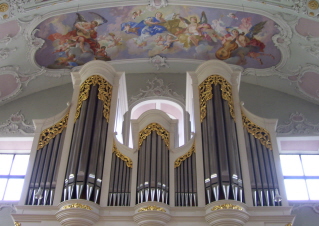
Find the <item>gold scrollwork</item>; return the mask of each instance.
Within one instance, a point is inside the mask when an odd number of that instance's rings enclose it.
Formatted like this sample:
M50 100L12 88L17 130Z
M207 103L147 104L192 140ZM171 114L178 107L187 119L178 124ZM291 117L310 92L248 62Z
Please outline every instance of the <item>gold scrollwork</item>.
M17 222L14 222L14 226L21 226L21 223Z
M316 0L312 0L308 2L308 7L313 10L315 10L319 8L319 4Z
M65 209L77 208L89 210L93 210L92 209L90 206L78 203L74 203L72 204L66 205L62 207L63 211Z
M191 156L192 156L192 154L196 152L195 149L195 144L193 144L192 148L184 155L175 160L174 164L174 168L176 168L180 166L183 161L184 161Z
M132 160L128 157L122 154L117 148L115 143L113 143L113 152L117 157L126 162L127 167L132 168L133 168L133 164Z
M103 101L104 105L103 106L103 114L107 121L108 123L109 119L110 109L112 93L112 87L105 79L98 75L93 75L87 79L83 82L80 88L80 92L78 100L77 108L75 118L75 123L78 118L79 118L82 105L83 101L87 100L89 96L89 93L91 86L99 85L98 91L98 95L97 95L99 100Z
M244 209L240 206L231 204L224 204L216 206L215 206L211 209L212 211L224 209L233 209L242 211Z
M169 148L169 132L162 127L162 126L157 123L152 123L147 126L139 133L139 138L138 147L139 149L145 139L150 135L152 131L156 131L159 136L161 136L165 143L168 148Z
M157 211L166 212L166 210L164 208L160 207L158 207L154 205L155 206L149 206L140 208L138 211L138 212L147 211Z
M242 117L243 125L247 130L252 135L261 142L262 145L271 150L272 150L272 145L271 141L270 134L267 130L257 125L252 122L242 113Z
M9 9L9 5L6 3L1 3L0 6L0 12L5 12Z
M50 142L50 140L57 136L59 134L63 132L63 131L67 126L68 119L69 115L69 113L67 113L59 122L52 126L46 129L41 132L38 144L37 150L41 149L42 148Z
M222 98L228 102L228 104L231 116L235 119L235 117L232 94L232 88L230 84L222 77L218 75L211 75L204 81L199 85L200 105L200 111L201 123L205 117L207 113L207 109L206 102L211 99L213 98L212 89L212 85L215 84L213 85L221 84Z
M292 226L292 223L288 223L288 224L285 225L287 226Z

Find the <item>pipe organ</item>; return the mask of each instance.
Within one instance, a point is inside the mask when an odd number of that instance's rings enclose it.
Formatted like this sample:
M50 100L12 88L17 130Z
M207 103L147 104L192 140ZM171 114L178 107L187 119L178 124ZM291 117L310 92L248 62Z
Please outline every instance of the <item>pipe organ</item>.
M50 219L51 225L104 225L108 222L112 222L116 225L173 225L180 221L185 225L253 225L257 222L263 222L269 225L285 225L293 221L286 199L276 151L276 144L270 142L275 136L275 123L257 117L250 113L240 105L238 94L240 72L219 61L207 61L194 72L187 72L189 82L187 91L193 102L189 118L191 122L184 122L185 131L190 131L190 125L194 125L192 133L184 137L191 137L183 146L178 147L178 119L172 119L161 110L151 110L144 112L138 119L129 121L115 111L126 97L118 93L126 89L124 73L116 72L108 63L100 61L92 61L83 66L79 72L73 72L74 94L69 108L51 120L36 121L37 148L32 151L21 203L13 217L22 223L28 221L27 206L33 206L39 214L36 219L41 221L41 214L52 215L52 209L56 208L55 220ZM116 139L117 135L130 133L114 130L122 126L115 126L115 122L131 123L121 128L131 128L133 148L126 147L128 137L124 137L123 144ZM270 206L276 209L265 209Z

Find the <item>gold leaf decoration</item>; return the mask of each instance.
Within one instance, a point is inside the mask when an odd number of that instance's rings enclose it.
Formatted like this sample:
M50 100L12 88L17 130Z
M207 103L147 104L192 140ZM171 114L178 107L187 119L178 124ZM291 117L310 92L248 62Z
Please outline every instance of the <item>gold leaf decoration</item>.
M257 125L252 122L242 113L242 117L243 125L247 130L252 135L261 142L262 146L263 145L270 150L272 150L272 145L271 141L270 134L267 130Z
M149 206L140 208L138 211L138 212L147 211L157 211L166 212L166 210L164 208L160 207L158 207L154 205L155 206Z
M193 144L191 149L184 155L175 160L174 167L175 168L179 167L183 161L184 161L191 156L192 156L193 153L195 153L195 144Z
M133 164L131 159L128 157L122 154L117 148L115 143L113 143L113 152L117 157L126 162L127 167L132 168L133 168Z
M308 2L308 7L313 10L315 10L319 8L319 4L316 0L312 0Z
M66 209L77 208L89 210L93 210L92 209L90 206L78 203L74 203L72 204L66 205L62 207L62 209Z
M5 12L9 9L9 5L6 3L1 3L0 6L0 12Z
M77 108L75 118L75 123L78 118L79 118L82 105L83 101L87 100L89 96L89 92L91 88L91 86L95 86L97 85L99 86L98 91L98 95L97 95L99 100L103 101L104 105L103 106L103 114L107 121L108 123L109 121L110 107L111 103L112 91L112 87L105 79L98 75L93 75L87 79L83 82L80 88L80 92L78 100Z
M285 225L287 226L292 226L292 223L288 223L288 224Z
M211 209L212 211L224 209L230 209L241 210L242 212L243 208L241 206L230 204L223 204L221 205L215 206Z
M157 123L152 123L147 126L139 133L139 137L138 148L139 149L145 139L150 135L152 131L156 131L159 136L161 136L165 143L168 148L169 148L169 132L162 127L162 126Z
M235 118L233 101L232 94L232 88L230 84L222 77L218 75L212 75L207 78L199 85L200 105L200 111L201 123L206 116L207 112L207 101L213 98L213 94L212 93L213 89L212 87L213 83L214 85L221 84L222 98L228 102L229 110L230 108L230 113L233 119Z
M14 222L14 226L21 226L21 223L17 222Z
M69 115L69 113L67 113L59 122L52 126L46 129L41 132L38 144L37 150L41 149L42 148L49 143L51 139L55 138L58 134L62 133L63 131L67 126L68 119Z

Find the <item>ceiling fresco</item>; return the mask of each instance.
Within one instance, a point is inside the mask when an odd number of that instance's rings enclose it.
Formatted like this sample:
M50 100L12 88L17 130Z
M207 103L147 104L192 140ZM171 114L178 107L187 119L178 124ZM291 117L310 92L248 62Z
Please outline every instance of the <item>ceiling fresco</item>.
M100 60L109 61L142 58L147 58L158 55L172 59L172 58L202 60L217 59L246 68L264 69L277 65L281 59L281 52L272 41L272 37L279 32L274 21L264 16L245 12L202 7L182 6L175 5L159 9L147 6L129 6L98 9L66 14L52 17L41 22L37 27L36 37L43 39L45 43L35 54L35 59L38 65L51 69L74 68L92 60Z

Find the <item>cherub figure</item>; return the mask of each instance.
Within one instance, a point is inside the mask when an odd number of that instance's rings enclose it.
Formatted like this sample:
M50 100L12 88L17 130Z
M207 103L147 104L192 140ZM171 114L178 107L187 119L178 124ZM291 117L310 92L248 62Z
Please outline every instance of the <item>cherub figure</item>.
M166 49L170 49L168 48L172 47L173 43L179 40L177 37L171 34L167 34L165 38L166 38L163 44L164 46L165 47L161 50L164 51Z

